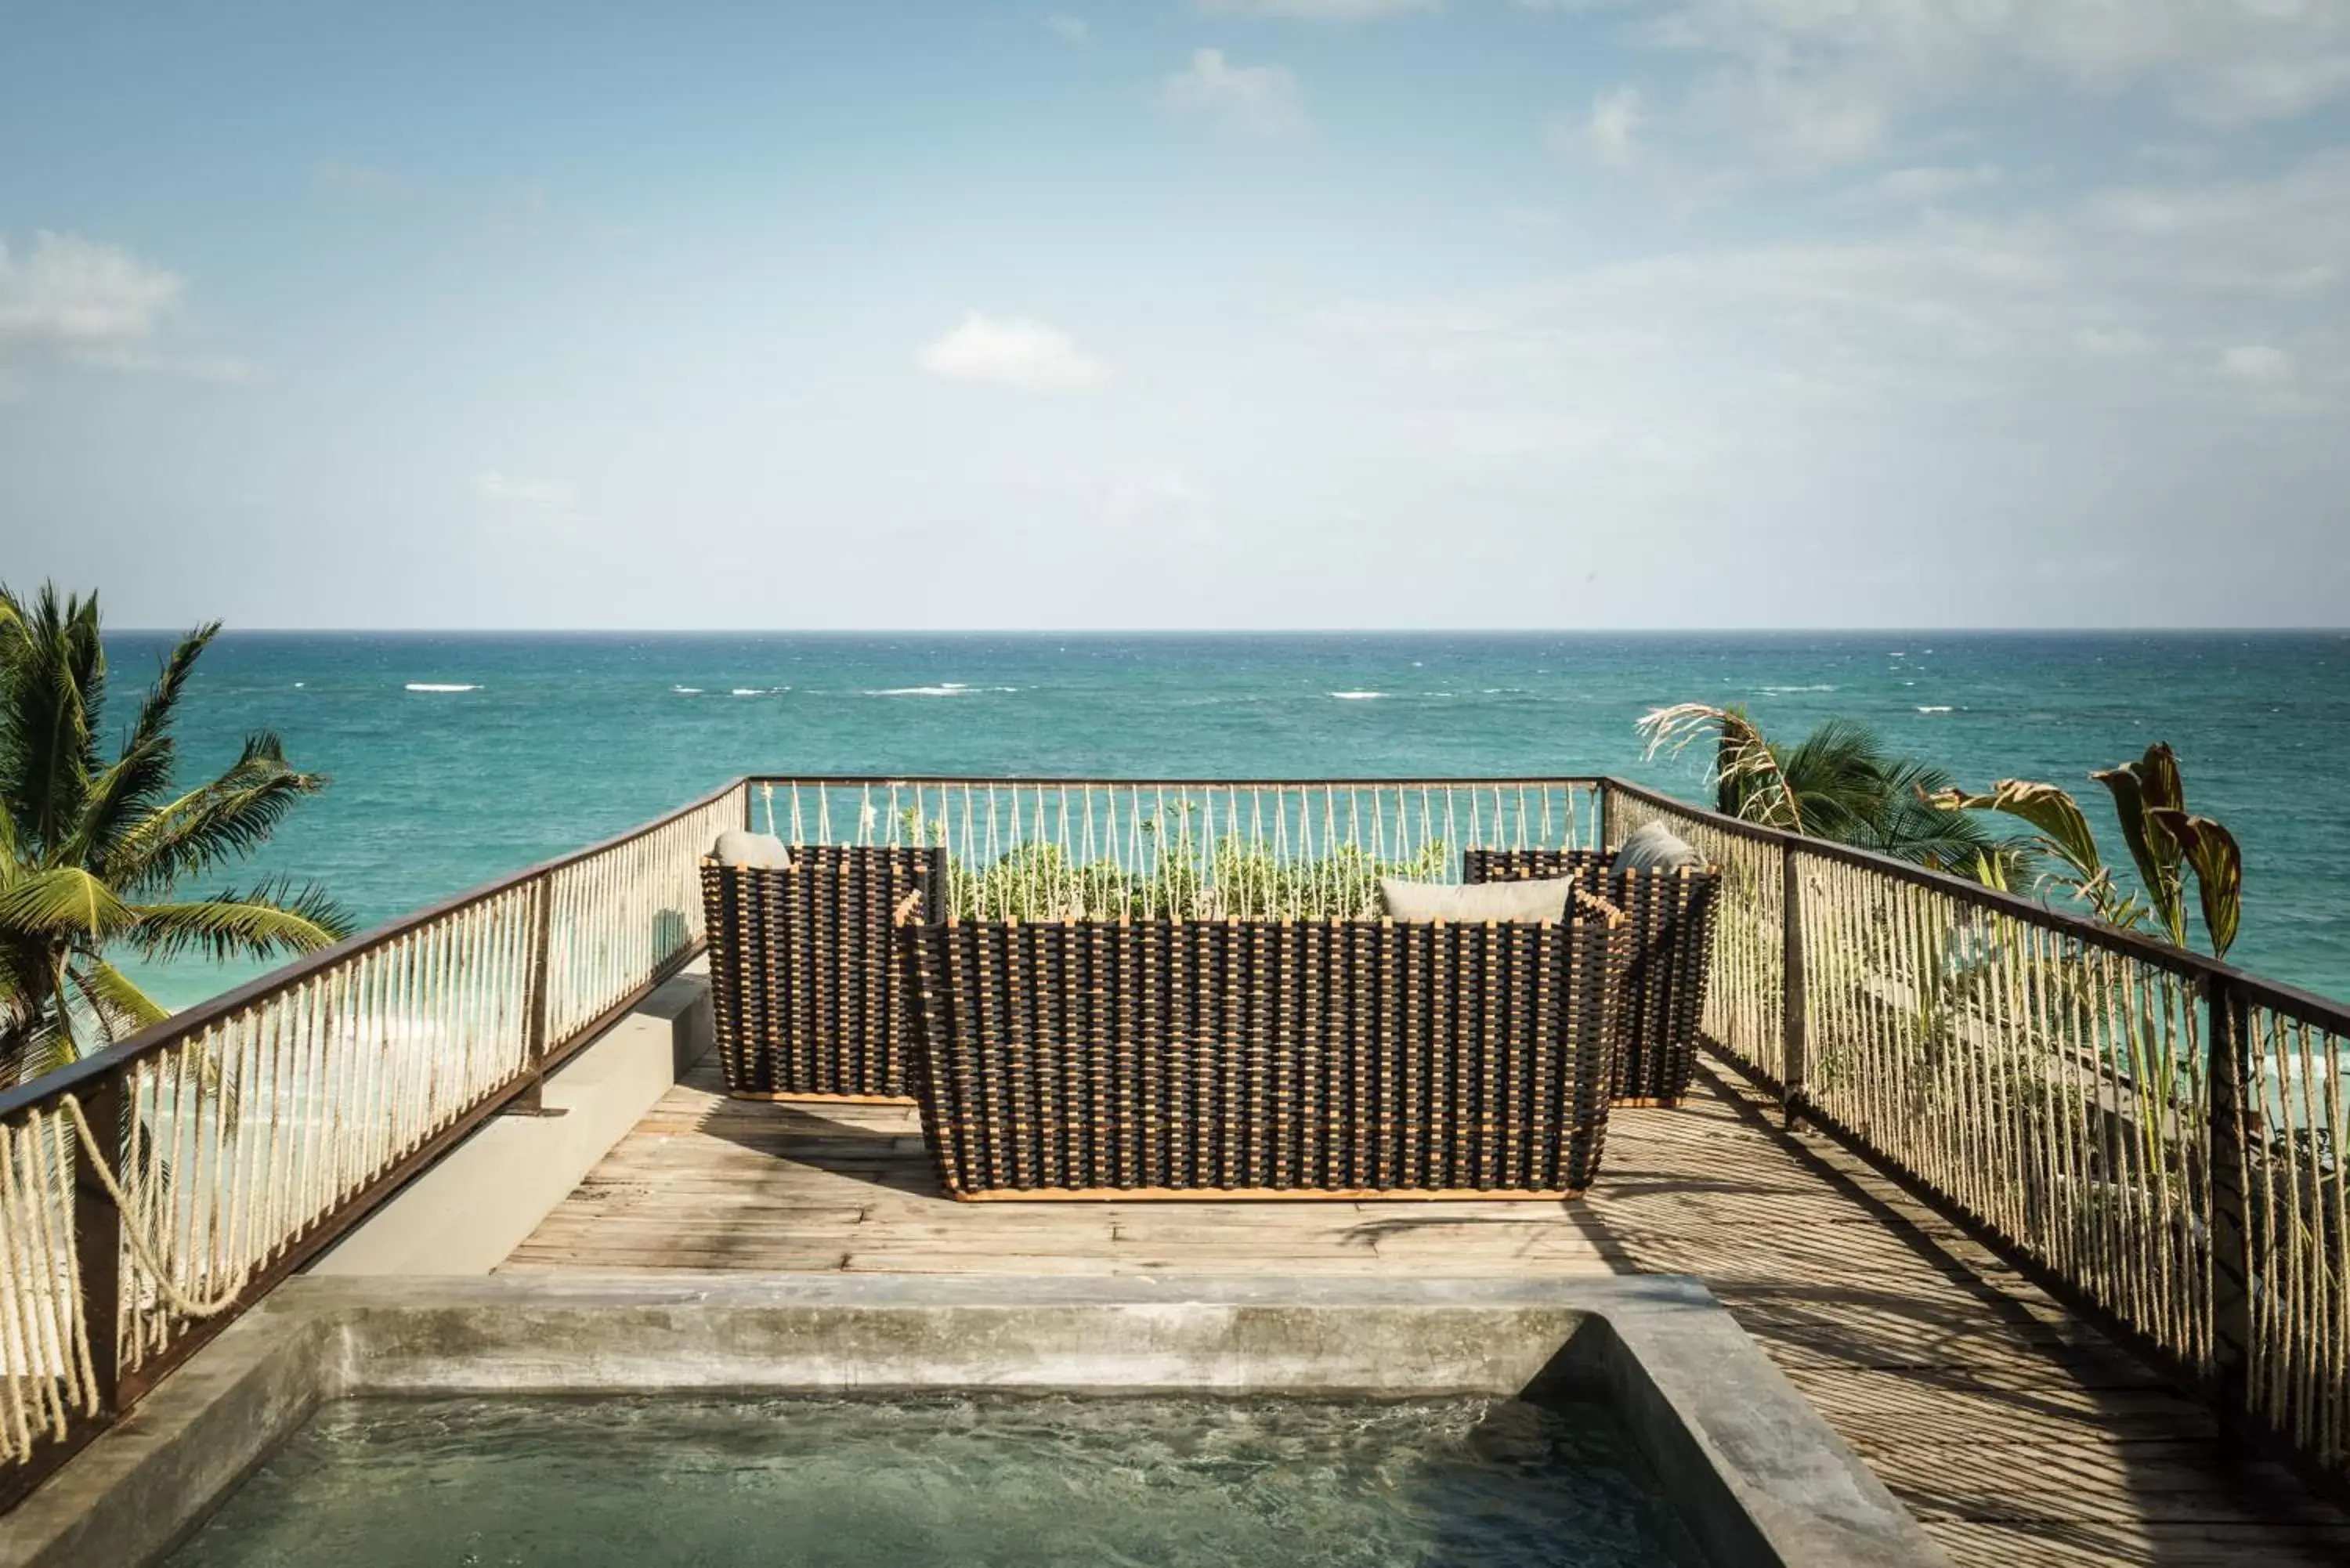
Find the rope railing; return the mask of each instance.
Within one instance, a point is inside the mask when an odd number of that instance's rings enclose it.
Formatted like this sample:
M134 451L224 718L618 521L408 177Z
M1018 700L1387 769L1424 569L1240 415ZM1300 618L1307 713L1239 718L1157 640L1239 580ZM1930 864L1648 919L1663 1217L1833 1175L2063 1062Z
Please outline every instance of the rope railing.
M942 847L948 853L948 909L962 919L1308 917L1377 913L1380 876L1457 882L1463 848L1575 848L1596 844L1599 831L1596 779L1221 781L775 778L754 781L753 822L793 844Z
M697 863L722 828L749 825L803 844L937 846L950 860L950 907L962 917L1300 915L1366 903L1382 873L1459 879L1461 850L1614 846L1641 822L1663 821L1723 868L1704 1033L1720 1053L1975 1230L2072 1302L2209 1390L2218 1406L2323 1474L2350 1480L2350 1010L2043 905L1861 852L1760 828L1617 780L1150 781L797 777L743 780L634 833L487 886L282 970L38 1083L0 1095L0 1504L14 1499L199 1345L489 1115L531 1093L544 1074L702 946ZM96 1147L113 1150L109 1194L66 1098L83 1107Z
M286 1274L305 1264L485 1116L532 1094L547 1073L702 947L697 863L719 832L745 823L745 789L740 781L642 829L494 883L294 964L49 1076L0 1096L0 1502L10 1501Z
M2331 1488L2350 1487L2350 1010L2079 915L1857 850L1761 827L1609 780L1605 808L1615 839L1644 821L1663 821L1725 868L1705 1030L1717 1052L1779 1094L1791 1119L1816 1121L1940 1206L2059 1293L2210 1397L2220 1411Z

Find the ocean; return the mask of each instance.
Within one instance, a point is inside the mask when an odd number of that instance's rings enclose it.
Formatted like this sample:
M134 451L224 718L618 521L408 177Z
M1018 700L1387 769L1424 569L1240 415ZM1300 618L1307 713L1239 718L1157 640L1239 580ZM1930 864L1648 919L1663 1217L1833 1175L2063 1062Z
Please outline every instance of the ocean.
M2245 921L2232 958L2244 968L2325 994L2350 998L2350 632L2016 634L1867 632L1826 634L965 634L785 635L224 633L204 657L182 708L183 782L227 764L247 731L278 731L294 763L333 778L231 882L284 874L322 881L368 925L631 826L746 772L1188 776L1619 774L1696 800L1705 794L1697 756L1644 763L1634 722L1651 707L1683 701L1744 703L1768 733L1789 740L1832 714L1867 721L1898 749L1950 769L1970 788L2008 776L2047 779L2076 792L2113 861L2127 861L2105 792L2086 776L2167 739L2178 751L2190 806L2230 826L2246 851ZM109 639L118 731L169 639L118 630ZM188 964L135 970L167 1005L198 1002L256 971Z

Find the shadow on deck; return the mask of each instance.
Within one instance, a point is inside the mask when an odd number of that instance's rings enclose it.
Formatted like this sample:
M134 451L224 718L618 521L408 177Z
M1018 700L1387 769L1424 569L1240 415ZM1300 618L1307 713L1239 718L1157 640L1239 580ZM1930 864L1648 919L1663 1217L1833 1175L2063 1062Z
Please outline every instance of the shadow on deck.
M2207 1414L1967 1238L1832 1144L1783 1134L1739 1082L1706 1073L1682 1109L1615 1112L1601 1183L1580 1203L953 1203L939 1196L912 1111L889 1107L730 1101L708 1059L654 1108L504 1265L504 1272L710 1270L1194 1275L1371 1273L1516 1277L1638 1271L1698 1275L1959 1563L2339 1563L2350 1560L2350 1523L2272 1465L2231 1459Z

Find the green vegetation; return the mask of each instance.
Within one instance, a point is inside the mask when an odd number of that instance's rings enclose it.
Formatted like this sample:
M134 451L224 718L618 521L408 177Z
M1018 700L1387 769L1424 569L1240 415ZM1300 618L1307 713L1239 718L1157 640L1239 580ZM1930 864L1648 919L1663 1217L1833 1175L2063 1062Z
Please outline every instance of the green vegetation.
M275 734L250 735L235 764L210 783L176 794L175 711L198 659L218 630L217 622L189 634L170 651L110 761L99 748L109 680L96 597L61 599L51 587L29 602L0 587L0 1086L50 1071L166 1014L108 958L125 950L150 959L279 957L317 949L348 933L348 919L319 888L280 881L183 900L179 885L253 853L296 802L323 789L326 779L290 767Z
M1687 703L1654 711L1639 721L1648 756L1679 752L1701 738L1714 742L1717 810L1743 820L1866 849L1930 868L1967 875L1988 864L2006 874L2020 868L2015 849L1990 832L1974 817L1939 811L1927 799L1952 784L1944 771L1893 753L1868 726L1847 719L1829 719L1791 747L1769 739L1741 708Z
M2189 945L2185 879L2192 872L2212 952L2223 957L2235 938L2241 916L2241 859L2235 839L2220 823L2188 813L2177 758L2167 742L2151 745L2141 759L2090 774L2109 791L2143 890L2126 890L2104 859L2085 815L2071 794L2052 784L2000 780L1988 794L1968 794L1941 770L1891 753L1872 729L1855 721L1831 718L1790 748L1772 741L1741 708L1687 703L1653 711L1638 722L1650 757L1712 740L1717 810L1744 820L1870 850L2008 890L2027 882L2084 904L2096 919L2121 929L2149 931L2183 949ZM2013 816L2035 830L2021 841L1994 836L1981 821L1982 812Z
M1378 881L1384 876L1438 881L1448 877L1449 857L1445 843L1431 840L1408 857L1383 860L1357 846L1344 845L1313 858L1283 858L1263 843L1228 838L1209 848L1192 834L1190 803L1179 803L1170 809L1170 824L1146 822L1145 867L1131 869L1111 857L1079 862L1052 842L1031 842L975 870L950 858L948 904L957 918L1038 919L1178 917L1188 919L1262 918L1377 918L1382 910ZM944 824L923 826L908 819L910 842L944 842Z
M2152 929L2178 948L2189 946L2185 885L2187 873L2194 873L2206 933L2215 956L2223 957L2237 935L2241 914L2242 870L2240 848L2230 831L2213 819L2189 814L2176 756L2168 743L2156 742L2140 760L2091 774L2113 796L2117 820L2143 886L2140 893L2120 889L2083 810L2069 793L2053 784L2009 779L1996 782L1991 794L1970 795L1950 787L1932 794L1930 805L1947 814L1987 810L2015 815L2037 830L2033 845L2048 867L2040 879L2088 905L2098 919L2123 929ZM1986 874L1985 879L2003 888L2007 882Z

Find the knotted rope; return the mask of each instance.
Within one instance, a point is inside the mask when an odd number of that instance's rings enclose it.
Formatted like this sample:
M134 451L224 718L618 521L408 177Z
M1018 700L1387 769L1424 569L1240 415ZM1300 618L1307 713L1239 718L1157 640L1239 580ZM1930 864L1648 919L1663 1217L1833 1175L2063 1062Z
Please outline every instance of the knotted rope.
M208 1318L221 1314L235 1303L251 1280L250 1267L239 1271L224 1293L210 1299L192 1297L177 1287L151 1241L135 1222L134 1207L120 1183L75 1094L61 1095L59 1103L69 1117L93 1171L122 1220L120 1233L132 1256L154 1282L159 1293L178 1313L191 1318Z

